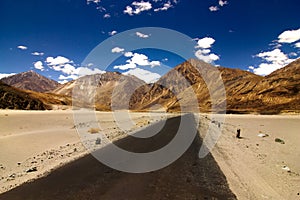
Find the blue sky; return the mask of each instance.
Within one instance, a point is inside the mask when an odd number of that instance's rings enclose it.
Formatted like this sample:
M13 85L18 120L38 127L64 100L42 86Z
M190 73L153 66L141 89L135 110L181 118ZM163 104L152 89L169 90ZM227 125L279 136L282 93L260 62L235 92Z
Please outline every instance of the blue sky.
M125 41L131 41L129 37L135 37L137 43L146 41L160 34L159 30L154 29L155 32L144 31L123 32L129 30L144 27L155 27L166 28L184 34L191 39L191 55L212 63L218 65L252 71L257 74L266 75L284 66L300 56L300 51L300 2L296 0L270 0L266 1L256 0L247 1L235 0L118 0L32 0L22 1L0 0L0 77L9 74L32 70L58 81L65 82L86 74L97 73L116 70L122 73L135 75L149 82L153 82L171 68L180 63L185 59L165 49L142 49L132 50L117 39L118 35ZM104 41L111 41L110 52L99 52L100 65L109 57L109 53L115 55L116 59L108 66L99 66L91 62L84 63L95 48ZM185 46L174 37L173 42L175 46Z

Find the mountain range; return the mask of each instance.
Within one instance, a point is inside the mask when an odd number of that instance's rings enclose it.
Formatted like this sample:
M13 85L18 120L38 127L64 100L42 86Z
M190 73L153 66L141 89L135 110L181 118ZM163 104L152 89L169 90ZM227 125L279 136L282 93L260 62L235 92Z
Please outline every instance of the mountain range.
M300 111L300 59L297 60L265 77L259 76L247 71L236 69L221 67L216 67L202 61L191 59L175 67L162 77L156 82L151 84L147 84L143 81L133 76L124 75L117 72L107 72L103 74L98 74L85 76L62 85L54 81L40 75L32 71L22 73L2 79L0 90L1 100L1 108L34 109L30 106L8 107L6 101L15 101L16 106L20 95L30 96L34 105L40 105L33 108L36 109L50 109L55 105L72 105L71 98L73 94L73 104L82 107L93 107L98 110L123 109L139 110L140 111L151 109L156 105L159 105L169 112L176 112L186 110L182 105L187 106L196 104L192 96L196 97L197 109L203 112L252 113L271 114L275 114L283 112L296 112ZM215 77L220 76L226 92L226 96L219 95L215 95L212 101L210 93L219 94L223 92L221 85L216 85ZM207 89L213 87L213 92ZM9 93L12 98L7 98ZM214 108L211 107L214 102Z

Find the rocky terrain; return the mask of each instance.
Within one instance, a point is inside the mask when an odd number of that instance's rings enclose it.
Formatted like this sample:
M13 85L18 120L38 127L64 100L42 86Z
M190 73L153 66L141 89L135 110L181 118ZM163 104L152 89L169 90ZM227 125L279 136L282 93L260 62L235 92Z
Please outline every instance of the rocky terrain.
M39 92L45 92L50 91L56 88L60 85L59 83L53 80L47 78L31 70L26 72L21 73L11 76L1 79L2 82L14 87L25 90L29 90Z
M48 105L72 105L71 97L75 107L87 107L102 111L106 111L120 109L129 109L139 111L151 109L156 105L160 105L165 110L170 112L187 111L198 112L196 111L207 112L247 113L276 114L284 112L299 112L300 88L300 59L297 60L285 67L276 71L269 75L264 77L256 75L250 72L236 69L221 67L216 67L202 61L192 59L181 64L174 68L162 77L155 83L151 84L147 84L143 81L133 76L127 76L117 72L107 72L103 74L88 75L61 85L31 71L19 74L3 79L5 81L16 87L32 90L39 90L45 93L39 93L29 92L30 96ZM32 106L17 106L16 109L32 109ZM43 91L52 89L50 94ZM8 108L12 108L5 104L1 107ZM219 83L215 80L221 75ZM212 100L210 92L214 94L214 98ZM222 95L223 91L224 87L226 94ZM194 107L188 108L190 105L194 105ZM42 107L37 107L36 109L42 109ZM207 89L211 88L212 92Z
M226 92L226 107L227 113L247 113L254 112L264 114L276 114L281 112L300 111L300 105L299 103L300 95L299 91L300 87L300 77L299 73L300 63L300 59L273 73L268 76L264 77L256 75L247 71L222 67L218 67ZM211 111L211 101L207 85L214 88L214 94L222 93L220 87L215 87L214 77L215 67L201 61L191 60L181 64L162 77L144 93L137 91L140 95L141 100L134 104L133 109L147 109L152 105L157 104L161 104L169 111L180 111L179 99L189 96L192 88L193 93L197 96L200 111L206 112ZM215 99L217 106L225 103L224 99L220 95L219 99ZM206 76L206 81L202 78ZM186 106L189 102L184 102ZM185 101L189 101L186 97Z
M44 110L46 109L46 105L40 100L36 98L32 97L26 92L10 86L0 81L0 108L5 109L12 109L33 110Z
M3 109L7 109L30 110L47 110L56 109L56 107L61 108L67 108L71 106L72 105L72 101L71 97L64 95L55 94L47 93L41 93L28 90L22 90L8 85L0 81L0 108Z

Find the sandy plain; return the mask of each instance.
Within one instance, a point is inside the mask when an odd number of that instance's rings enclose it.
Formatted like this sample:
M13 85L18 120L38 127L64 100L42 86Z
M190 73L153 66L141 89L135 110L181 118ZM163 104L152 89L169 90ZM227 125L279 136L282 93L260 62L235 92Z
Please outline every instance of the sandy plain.
M202 114L200 120L199 133L203 139L209 126L213 126L216 131L223 131L211 153L225 176L231 189L238 199L300 199L300 132L300 115L279 115L273 116L251 115L225 115L225 121L219 124L210 115ZM97 112L94 119L80 123L73 111L69 110L63 111L22 111L0 110L1 127L0 138L0 192L2 193L18 186L25 182L44 176L59 167L86 155L88 151L83 144L77 129L88 131L95 127L95 123L99 123L102 128L98 130L103 132L113 140L119 139L137 130L148 126L153 123L172 116L171 114L159 113L150 114L144 113L131 113L131 118L134 123L125 127L125 131L119 129L120 124L127 125L129 120L118 116L117 121L115 116L108 112ZM241 138L235 138L237 128L241 130ZM276 137L282 142L275 142Z

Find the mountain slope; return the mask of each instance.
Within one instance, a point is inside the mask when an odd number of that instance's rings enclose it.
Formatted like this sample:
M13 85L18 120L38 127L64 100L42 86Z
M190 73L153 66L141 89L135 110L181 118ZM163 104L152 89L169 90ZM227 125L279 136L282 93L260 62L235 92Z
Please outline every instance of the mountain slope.
M56 88L60 85L59 83L53 80L47 78L31 70L26 72L21 73L11 76L1 79L2 82L14 87L25 90L29 90L39 92L45 92L50 91Z
M94 107L98 110L111 110L112 105L114 109L128 109L132 102L129 102L131 94L130 91L134 91L134 88L139 85L144 85L145 82L133 76L122 75L121 73L115 72L107 72L103 74L97 74L85 76L60 86L51 92L56 94L72 96L76 103L72 102L75 107Z
M26 92L3 83L0 80L0 108L3 109L12 109L33 110L43 110L47 109L47 106L40 100L36 98L32 97L27 93Z
M237 69L218 67L219 72L223 81L226 92L226 102L224 100L221 95L216 94L222 94L221 87L215 85L214 79L216 74L216 67L198 60L189 60L179 65L173 69L155 83L151 87L147 93L143 94L139 102L132 107L139 110L147 109L156 104L160 104L164 106L167 111L181 111L179 103L181 99L183 105L188 105L194 103L188 98L194 93L197 97L199 109L204 112L212 111L212 100L209 93L208 86L213 89L215 96L216 108L221 107L226 103L226 107L227 113L247 113L251 112L268 113L277 113L288 110L300 110L299 96L300 86L300 61L298 60L283 68L274 72L268 76L262 77L249 72ZM217 109L216 112L223 111ZM205 76L205 82L203 78Z

